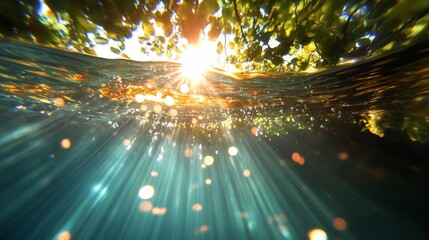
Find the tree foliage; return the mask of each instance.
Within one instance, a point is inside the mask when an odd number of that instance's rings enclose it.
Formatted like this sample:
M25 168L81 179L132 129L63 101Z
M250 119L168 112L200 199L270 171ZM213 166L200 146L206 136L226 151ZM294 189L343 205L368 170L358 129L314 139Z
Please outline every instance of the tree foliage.
M71 49L87 53L94 54L93 47L95 43L104 44L112 40L117 42L118 47L111 47L112 52L123 54L125 39L132 37L135 28L143 28L144 35L138 37L143 55L153 52L175 59L179 57L184 47L179 44L181 38L185 38L190 45L196 45L203 38L217 42L217 54L226 54L228 62L243 70L283 71L288 70L303 70L336 65L342 59L364 58L406 44L417 38L426 38L429 31L429 0L384 1L380 0L349 1L329 0L245 0L180 0L45 0L46 7L38 0L0 1L0 34L5 37L11 37L33 41L41 44ZM156 29L163 29L162 35ZM93 34L96 40L90 39Z

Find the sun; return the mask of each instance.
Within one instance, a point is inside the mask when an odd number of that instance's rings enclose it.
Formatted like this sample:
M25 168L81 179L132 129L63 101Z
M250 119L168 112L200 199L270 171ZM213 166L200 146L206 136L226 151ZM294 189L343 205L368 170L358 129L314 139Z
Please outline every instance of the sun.
M182 55L180 62L182 63L181 72L185 78L193 82L198 82L204 79L204 74L211 66L215 64L217 57L215 48L213 43L211 45L209 41L205 43L198 46L192 46L185 50Z

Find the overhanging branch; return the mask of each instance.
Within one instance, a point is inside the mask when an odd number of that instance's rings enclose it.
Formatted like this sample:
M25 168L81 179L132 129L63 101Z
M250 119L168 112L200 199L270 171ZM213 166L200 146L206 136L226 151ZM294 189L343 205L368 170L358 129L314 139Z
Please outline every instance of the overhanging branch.
M239 24L242 36L246 44L248 43L247 38L245 36L244 31L242 27L241 20L238 10L236 0L233 0L234 8L235 13L237 18L238 24Z

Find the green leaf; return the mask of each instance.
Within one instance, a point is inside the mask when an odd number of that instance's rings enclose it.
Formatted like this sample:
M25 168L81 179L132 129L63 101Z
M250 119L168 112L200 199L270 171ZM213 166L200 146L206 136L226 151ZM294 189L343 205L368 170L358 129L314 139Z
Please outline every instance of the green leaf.
M118 55L122 52L121 51L119 48L112 46L110 47L110 51Z
M222 9L222 19L223 17L226 22L236 23L236 20L234 16L233 15L233 11L234 11L231 5L233 5L231 4L227 6L224 6Z
M110 41L108 39L100 36L99 36L95 38L95 42L98 44L106 44Z
M165 36L168 37L172 34L173 30L173 26L171 22L169 22L167 23L162 26L164 33Z
M209 40L214 41L216 41L218 38L222 30L219 20L216 18L211 18L210 25L210 29L208 33L208 36Z
M156 7L158 3L158 0L146 0L145 2L144 0L145 6L149 11L150 11L154 10Z
M78 16L77 19L79 24L87 31L92 31L96 30L96 26L92 23L87 20L89 19L87 19L82 16Z
M222 52L224 48L222 43L220 42L218 42L217 45L216 51L219 56Z
M260 55L262 51L262 47L260 45L253 43L255 44L252 44L248 50L248 52L247 53L250 60L253 60Z
M283 63L284 61L282 57L278 56L273 56L271 59L272 63L275 65L279 65Z
M166 42L166 38L162 36L158 36L155 38L159 39L157 40L161 42L161 43L165 43Z
M213 14L219 10L219 6L217 2L217 0L204 0L199 6L199 10L203 12L205 14L203 15L208 15Z
M131 59L127 54L123 53L121 53L121 57L128 59Z
M138 42L141 44L145 41L146 41L149 39L144 36L140 36L138 37L137 38Z
M147 22L142 25L144 33L144 37L146 38L150 38L149 37L154 35L155 34L155 30L152 24L153 23Z
M125 45L123 41L122 41L118 43L118 46L121 51L123 51L125 49Z
M228 48L233 49L235 48L235 43L231 41L228 43Z

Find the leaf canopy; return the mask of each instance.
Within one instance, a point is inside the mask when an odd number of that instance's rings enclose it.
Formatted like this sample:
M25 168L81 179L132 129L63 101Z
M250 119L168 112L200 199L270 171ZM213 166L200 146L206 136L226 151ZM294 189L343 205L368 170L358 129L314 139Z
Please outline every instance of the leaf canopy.
M184 0L101 0L97 1L69 0L58 1L54 0L0 1L0 36L33 41L40 44L75 50L95 55L93 48L95 44L108 44L109 40L118 42L117 46L111 48L112 52L124 56L124 43L126 38L137 37L141 45L142 54L156 53L174 59L179 57L184 47L179 44L180 39L186 39L189 45L196 45L203 39L217 42L216 53L225 55L226 61L241 70L277 71L318 69L332 66L349 59L364 59L410 43L417 39L427 38L429 31L429 0L382 1L376 0L355 1L317 0L289 1L263 0L204 0L200 1ZM138 28L143 28L143 36L133 36L133 32ZM162 30L161 37L158 30Z

